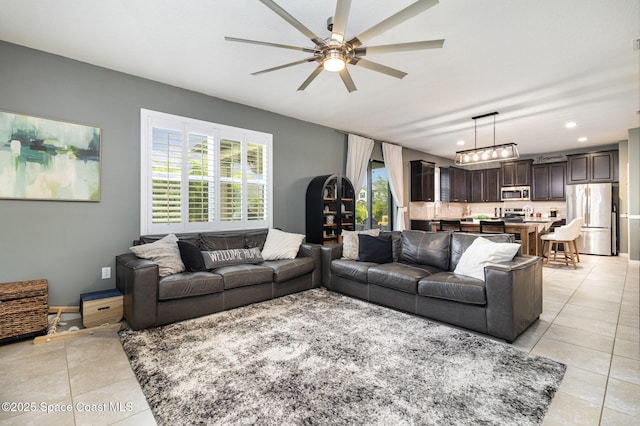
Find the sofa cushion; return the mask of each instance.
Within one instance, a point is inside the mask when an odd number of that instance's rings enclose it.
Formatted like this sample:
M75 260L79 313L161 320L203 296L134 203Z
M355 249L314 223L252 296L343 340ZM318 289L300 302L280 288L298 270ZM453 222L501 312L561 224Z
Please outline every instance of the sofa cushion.
M412 264L420 264L433 266L442 270L447 270L449 266L449 262L450 252L449 254L451 233L447 232L430 232L414 230L405 230L402 234L402 244L400 256L400 261Z
M450 271L454 271L462 255L473 242L477 238L481 236L493 242L506 243L514 243L514 236L510 234L488 234L464 233L454 232L451 236L451 254L449 267L443 269L447 269Z
M358 261L381 263L389 263L393 261L392 250L392 238L390 235L384 236L377 236L377 237L364 234L358 234L359 244Z
M201 255L206 269L215 269L224 266L243 264L253 264L262 263L263 259L259 248L255 247L250 249L236 249L222 250L202 251Z
M351 231L343 230L341 234L342 235L343 247L342 254L343 258L348 259L357 260L359 251L359 242L358 235L362 234L374 236L378 236L380 233L380 229L367 229L369 230L357 231Z
M392 251L393 261L396 262L399 260L401 249L402 237L401 239L402 231L381 231L379 235L384 236L390 235L392 239Z
M248 248L258 247L262 252L268 233L268 229L261 229L259 230L251 231L247 231L244 236L245 240L245 247Z
M201 252L199 247L193 243L188 241L178 240L177 242L179 249L180 255L185 267L186 271L192 272L203 271L207 269Z
M314 271L315 267L315 263L312 257L298 257L294 259L285 259L281 260L265 261L262 265L269 267L273 269L273 282L283 282L306 274Z
M201 245L204 250L219 250L238 249L245 248L245 239L244 235L232 234L223 235L203 234L200 237Z
M361 282L362 283L367 283L367 273L369 268L378 265L377 263L369 262L360 262L350 259L338 259L331 261L331 273L345 278Z
M223 292L223 279L220 275L208 272L200 272L190 273L184 272L170 275L161 279L158 284L158 299L162 301L209 294Z
M421 279L418 283L417 289L418 295L423 296L442 299L471 304L482 305L486 304L485 285L483 280L479 280L469 277L455 274L451 272L441 272Z
M261 265L254 265L245 264L241 265L226 266L216 269L215 273L221 275L224 280L224 290L228 289L272 282L273 278L273 269L267 266Z
M443 272L443 270L439 268L433 267L435 266L416 264L406 264L414 268L420 269L424 271L429 275L438 273ZM407 263L400 262L400 263L405 264Z
M431 274L423 269L417 268L410 265L399 263L388 263L371 267L368 271L368 283L377 285L402 291L408 293L413 294L417 294L417 284L421 279Z
M165 237L168 234L163 234L157 235L146 235L140 236L138 240L134 242L134 245L147 244L155 242ZM182 241L188 241L198 246L200 239L199 234L195 233L181 233L176 235L177 238Z
M266 260L293 259L295 258L305 237L303 234L289 233L277 229L271 228L268 232L262 251L262 257Z
M158 265L159 269L159 276L163 277L184 271L185 267L181 259L179 249L177 243L178 239L174 234L170 234L154 242L130 247L130 250L139 257L150 260Z
M476 239L462 255L458 263L454 273L484 280L484 268L486 265L511 261L522 245L515 243L501 243L493 242L482 237Z

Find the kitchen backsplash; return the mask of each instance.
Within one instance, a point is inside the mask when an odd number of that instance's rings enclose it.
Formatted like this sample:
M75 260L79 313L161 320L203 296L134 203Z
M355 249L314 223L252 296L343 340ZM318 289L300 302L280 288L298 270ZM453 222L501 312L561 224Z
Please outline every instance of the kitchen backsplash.
M533 215L540 212L542 217L549 217L551 208L557 209L557 217L560 219L566 218L567 213L566 202L528 201L505 201L507 202L484 203L454 203L434 202L411 202L409 212L410 219L415 220L426 220L438 218L461 218L466 216L469 212L471 216L480 215L485 215L493 217L498 209L502 208L503 215L506 208L523 208L527 206L533 207Z

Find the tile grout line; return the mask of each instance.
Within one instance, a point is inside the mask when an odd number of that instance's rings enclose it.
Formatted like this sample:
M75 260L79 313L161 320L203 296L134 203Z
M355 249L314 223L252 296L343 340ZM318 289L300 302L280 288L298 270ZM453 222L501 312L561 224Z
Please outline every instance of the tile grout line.
M605 385L603 397L602 404L600 411L599 422L601 426L604 413L605 406L607 394L611 377L611 370L616 343L617 334L620 318L622 307L622 302L624 295L624 289L626 286L626 279L628 275L628 265L625 271L623 290L620 296L620 300L618 306L618 311L617 320L615 328L613 347L612 348L610 357L609 366L607 373L607 380Z
M73 424L75 425L77 424L76 417L76 410L74 402L74 398L72 386L71 381L70 367L69 363L68 342L64 342L65 358L66 367L67 373L67 380L69 388L69 393L71 400L71 402L73 409L71 410L73 419Z

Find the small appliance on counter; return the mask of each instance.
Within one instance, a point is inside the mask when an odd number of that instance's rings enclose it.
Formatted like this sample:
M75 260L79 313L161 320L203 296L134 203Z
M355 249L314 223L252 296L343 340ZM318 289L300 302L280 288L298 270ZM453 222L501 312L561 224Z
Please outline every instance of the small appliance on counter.
M557 218L557 208L550 208L549 213L549 217L555 218L556 216Z

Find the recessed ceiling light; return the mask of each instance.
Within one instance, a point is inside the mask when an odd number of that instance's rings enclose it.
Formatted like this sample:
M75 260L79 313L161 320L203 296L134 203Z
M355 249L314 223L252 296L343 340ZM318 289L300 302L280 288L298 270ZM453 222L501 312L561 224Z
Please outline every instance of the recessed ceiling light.
M578 139L579 142L584 142L588 140L586 137L581 137L579 138Z
M465 142L463 140L459 140L458 142L457 140L457 145L462 146L460 145L464 145Z
M567 122L566 124L565 122L565 127L568 128L572 128L576 127L576 122Z

